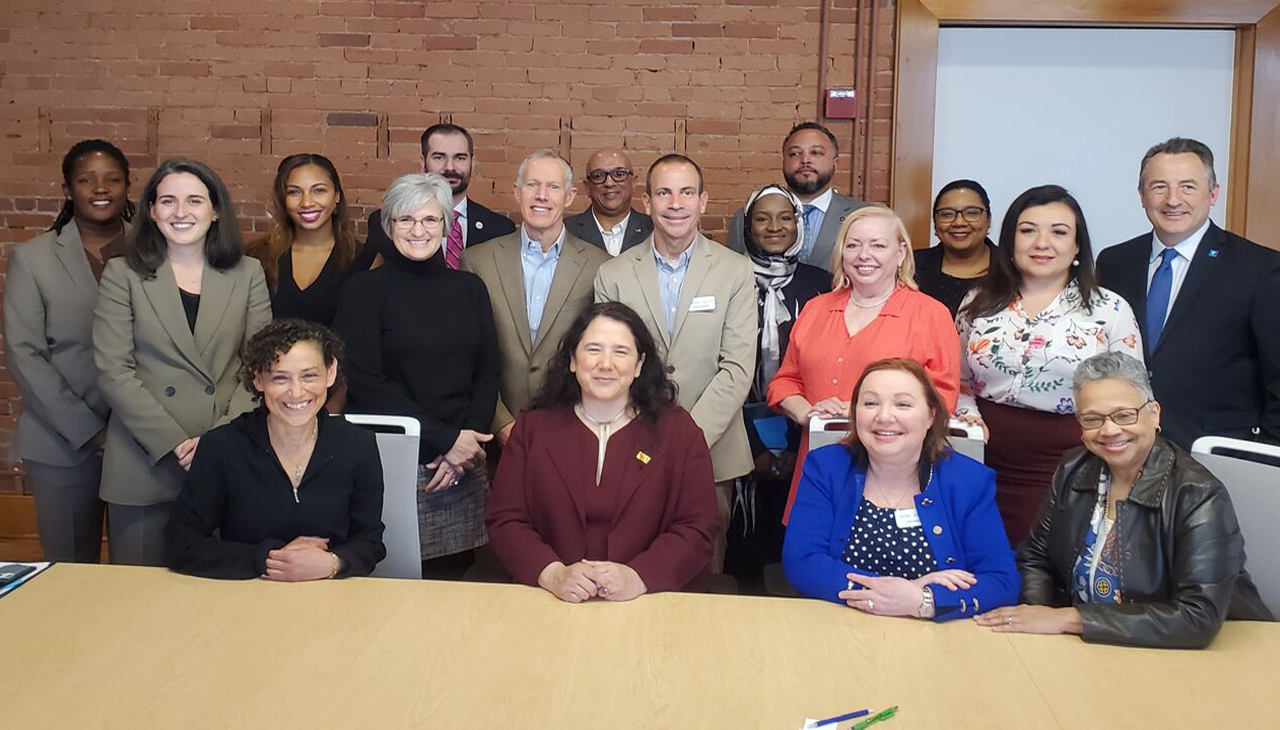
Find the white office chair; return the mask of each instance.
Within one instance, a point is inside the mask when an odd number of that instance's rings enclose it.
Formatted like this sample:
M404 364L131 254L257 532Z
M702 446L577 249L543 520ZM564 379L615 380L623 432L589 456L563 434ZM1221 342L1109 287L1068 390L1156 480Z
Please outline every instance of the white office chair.
M1225 449L1280 458L1280 447L1224 437L1209 436L1197 439L1192 446L1192 455L1225 485L1230 495L1245 543L1247 559L1246 566L1255 583L1264 602L1275 615L1280 616L1280 531L1275 530L1275 517L1280 514L1280 467L1214 452Z
M982 462L984 457L984 444L981 428L953 418L948 425L948 441L956 452ZM837 442L847 434L849 427L848 419L813 417L810 422L809 443L810 450Z
M400 416L344 414L349 422L375 430L384 475L384 499L382 519L385 527L383 541L388 554L371 575L377 577L406 578L421 579L421 558L417 501L417 479L420 425L416 419Z

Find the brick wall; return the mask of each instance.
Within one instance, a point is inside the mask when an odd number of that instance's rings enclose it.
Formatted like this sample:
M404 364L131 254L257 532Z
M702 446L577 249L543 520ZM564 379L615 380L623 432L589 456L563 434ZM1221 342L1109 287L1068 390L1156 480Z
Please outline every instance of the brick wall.
M820 0L563 0L551 3L516 0L444 1L318 0L224 0L213 4L183 0L5 0L0 26L0 271L10 243L25 240L46 229L61 204L59 159L73 141L91 136L114 140L134 164L134 197L158 159L184 154L208 161L232 189L246 231L265 231L267 197L275 165L284 154L318 150L334 159L360 217L376 205L387 181L417 168L421 129L444 118L468 127L477 139L477 165L471 195L499 211L513 208L509 190L518 162L534 147L554 147L566 153L580 175L589 151L606 144L628 148L639 169L671 149L685 151L705 166L710 199L704 228L716 236L753 187L780 180L778 147L789 126L818 112ZM832 121L830 125L842 141L837 187L876 200L887 199L892 107L893 0L828 0L827 87L862 85L875 119L872 124ZM0 449L6 454L18 405L11 379L0 370ZM19 489L13 473L0 480L0 492Z

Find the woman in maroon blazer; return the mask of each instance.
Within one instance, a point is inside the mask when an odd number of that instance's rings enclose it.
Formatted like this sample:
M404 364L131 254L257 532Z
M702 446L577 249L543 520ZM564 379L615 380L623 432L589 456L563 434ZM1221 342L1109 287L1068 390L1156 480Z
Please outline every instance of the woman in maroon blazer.
M544 588L563 600L577 603L594 597L625 602L645 593L681 589L711 561L714 534L719 528L711 461L705 437L687 412L676 405L675 386L668 378L650 333L632 309L617 302L593 304L575 321L550 362L544 387L531 408L518 417L497 469L486 517L491 546L516 581Z

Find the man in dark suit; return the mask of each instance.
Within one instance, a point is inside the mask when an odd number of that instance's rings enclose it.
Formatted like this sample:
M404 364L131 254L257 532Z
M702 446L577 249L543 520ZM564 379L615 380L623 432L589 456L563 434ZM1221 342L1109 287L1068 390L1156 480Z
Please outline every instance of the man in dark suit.
M453 192L454 220L444 246L446 261L450 268L457 269L463 252L466 248L500 236L511 234L516 230L514 223L509 219L468 198L466 194L472 176L474 159L474 141L468 131L457 125L443 123L430 126L421 136L421 171L440 174L449 182ZM368 220L368 243L385 256L394 246L381 226L381 210L372 212Z
M586 211L568 218L564 221L573 235L608 252L611 256L615 256L648 238L654 228L650 216L632 209L633 186L635 175L630 159L622 150L614 148L601 148L589 157L586 167L586 188L592 202Z
M1219 192L1211 151L1202 142L1175 137L1150 149L1142 160L1139 185L1140 198L1154 231L1102 251L1097 261L1101 285L1126 297L1138 318L1154 393L1160 403L1164 436L1186 449L1202 434L1280 442L1280 253L1223 230L1208 219Z
M794 125L782 144L782 170L787 187L800 199L805 223L805 240L800 253L800 261L830 271L832 252L842 224L852 211L864 206L864 202L836 193L831 185L837 164L838 146L835 136L825 127L812 121ZM743 240L744 211L740 209L734 213L728 232L729 248L740 253L746 252Z

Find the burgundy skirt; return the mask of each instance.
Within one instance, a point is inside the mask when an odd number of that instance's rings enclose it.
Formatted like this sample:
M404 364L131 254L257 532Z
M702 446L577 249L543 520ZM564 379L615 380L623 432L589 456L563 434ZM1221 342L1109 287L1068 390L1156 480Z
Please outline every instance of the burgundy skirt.
M1053 475L1065 452L1081 443L1081 429L1074 415L1053 413L998 404L985 400L979 400L979 409L989 431L989 440L985 449L985 464L996 471L996 499L1011 546L1016 549L1029 534L1049 493Z

